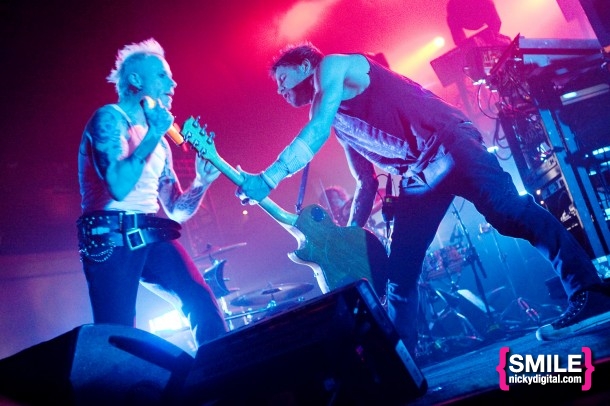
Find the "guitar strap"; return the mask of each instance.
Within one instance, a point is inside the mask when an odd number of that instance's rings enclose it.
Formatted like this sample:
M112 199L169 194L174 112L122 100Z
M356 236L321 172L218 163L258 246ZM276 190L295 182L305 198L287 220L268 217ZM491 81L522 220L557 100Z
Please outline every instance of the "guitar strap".
M308 174L309 168L310 163L307 163L303 169L300 185L299 193L297 198L297 202L295 206L296 208L296 213L300 215L302 208L302 204L304 199L307 183Z

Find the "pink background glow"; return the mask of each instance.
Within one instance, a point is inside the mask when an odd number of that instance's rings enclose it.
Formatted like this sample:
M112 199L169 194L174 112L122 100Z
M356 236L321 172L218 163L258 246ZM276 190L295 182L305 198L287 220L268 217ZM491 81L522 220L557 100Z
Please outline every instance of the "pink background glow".
M82 128L96 107L116 100L113 87L104 81L121 46L153 37L163 45L177 84L173 110L177 123L197 114L216 133L217 150L228 162L255 173L271 163L307 120L308 110L291 108L278 96L266 70L272 57L287 43L309 39L325 53L366 51L384 53L392 68L411 77L455 104L465 105L454 86L442 88L429 62L454 48L445 19L445 0L251 0L162 1L152 0L35 2L28 0L10 0L0 5L3 84L0 161L3 192L0 202L0 328L3 332L0 358L91 321L85 283L78 258L74 223L80 214L76 166L76 154ZM235 186L222 177L211 187L205 203L214 225L201 230L188 225L183 242L195 257L208 243L218 247L244 242L248 244L218 256L226 260L225 272L229 285L244 293L278 283L315 283L310 268L292 263L285 255L296 248L296 241L258 207L248 207L247 217L234 194ZM593 34L578 6L575 11L581 17L567 21L555 0L496 0L504 34L512 38L519 34L531 38L593 38ZM322 186L341 185L351 192L354 184L339 146L332 138L311 164L305 204L316 203ZM539 264L541 281L553 275L528 246L509 239L501 239L504 248L515 263L515 274L526 273L525 264ZM488 235L475 239L490 276L486 283L490 290L505 283L496 250ZM299 174L281 184L271 197L288 211L294 211L300 180ZM165 304L143 291L138 306L138 324L146 329L147 319L168 310ZM457 201L467 227L474 233L483 220L470 204ZM192 152L175 149L175 160L189 164L180 166L184 184L190 182ZM474 118L489 142L496 122L478 113ZM439 244L450 235L456 221L449 215L439 230ZM438 36L446 38L442 49L428 45ZM503 162L519 183L510 159ZM469 272L464 270L463 284L469 288ZM523 289L531 289L532 281L522 280ZM319 295L317 285L306 297ZM511 155L506 149L499 152L505 157Z

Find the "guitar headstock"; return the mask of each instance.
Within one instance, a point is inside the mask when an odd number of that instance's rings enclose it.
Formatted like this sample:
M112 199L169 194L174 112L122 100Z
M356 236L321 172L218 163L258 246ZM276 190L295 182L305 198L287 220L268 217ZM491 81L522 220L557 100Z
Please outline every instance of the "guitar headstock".
M199 117L195 118L191 116L183 124L181 132L186 142L190 144L193 149L195 149L200 157L213 161L219 157L214 143L215 133L207 131L207 125L205 124L202 126L199 122Z

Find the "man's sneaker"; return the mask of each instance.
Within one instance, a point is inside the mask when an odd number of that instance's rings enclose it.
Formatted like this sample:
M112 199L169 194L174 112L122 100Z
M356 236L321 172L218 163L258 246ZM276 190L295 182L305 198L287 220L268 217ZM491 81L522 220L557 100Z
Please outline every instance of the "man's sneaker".
M610 322L610 297L601 292L593 291L582 291L574 296L569 302L568 308L558 319L549 324L540 327L536 332L537 339L541 341L547 341L560 339L572 335L589 332L606 323Z

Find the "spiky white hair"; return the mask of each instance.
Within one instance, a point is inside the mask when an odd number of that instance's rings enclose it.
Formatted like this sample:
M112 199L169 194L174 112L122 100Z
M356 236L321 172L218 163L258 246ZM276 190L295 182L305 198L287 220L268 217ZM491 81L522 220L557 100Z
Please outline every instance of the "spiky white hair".
M165 52L162 46L154 39L152 38L137 43L133 43L125 46L117 52L114 68L106 78L109 83L115 84L117 92L120 96L127 89L127 85L124 80L124 75L126 62L135 56L145 57L145 56L153 54L165 59Z

